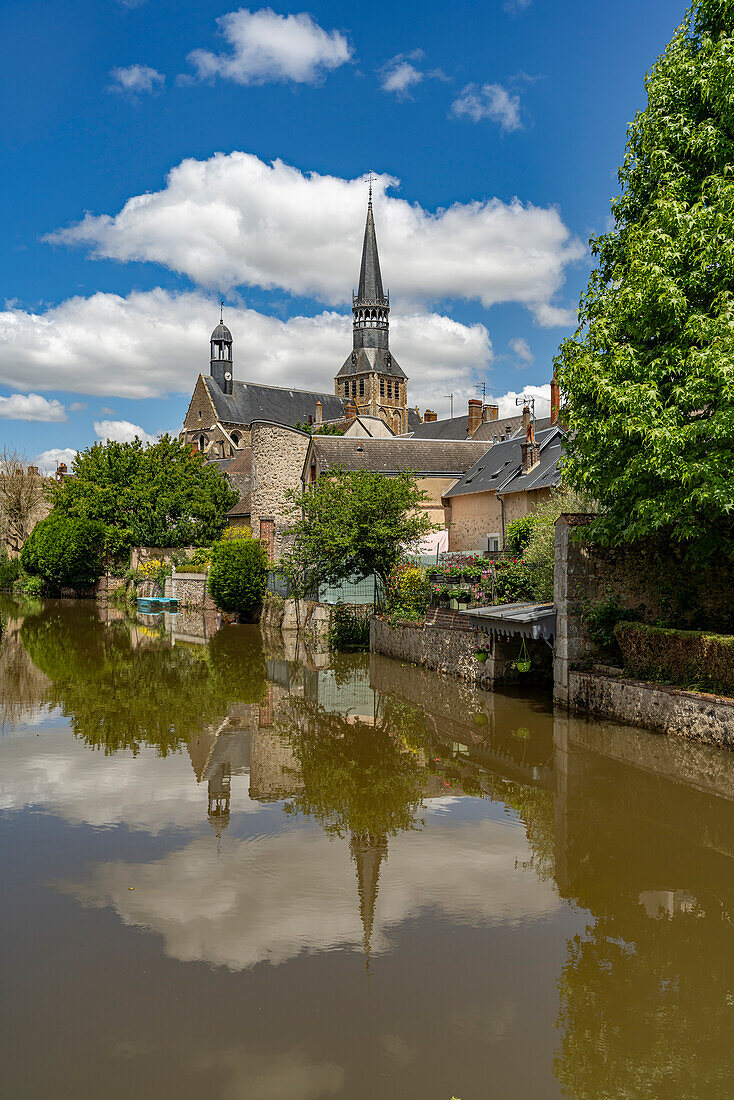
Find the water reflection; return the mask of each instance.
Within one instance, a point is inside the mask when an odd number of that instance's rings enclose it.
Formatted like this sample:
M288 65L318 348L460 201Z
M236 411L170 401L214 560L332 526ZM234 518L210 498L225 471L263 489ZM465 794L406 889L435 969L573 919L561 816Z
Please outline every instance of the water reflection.
M189 966L177 979L180 996L205 990L222 1036L205 1050L181 1027L190 1082L217 1075L213 1096L485 1096L489 1063L497 1096L729 1096L734 1090L734 1059L728 1043L734 1011L733 903L734 757L609 724L555 717L546 700L487 693L378 657L338 657L265 645L257 631L189 619L133 623L100 614L93 604L49 604L29 608L7 607L0 656L7 727L25 729L39 709L67 716L32 739L7 736L0 742L0 805L13 817L39 811L77 829L106 826L111 840L42 877L116 953L125 950L117 928L153 934L163 957ZM279 1041L252 1015L247 1042L227 1030L224 1013L234 975L249 983L237 996L270 1006ZM159 1085L189 1095L156 1043L141 1035L116 1041L114 1056L160 1067ZM328 990L317 1011L290 1012L305 991ZM130 845L125 835L156 838L154 846ZM193 962L214 968L205 982ZM102 1095L117 1095L107 1076ZM90 923L112 913L116 923Z

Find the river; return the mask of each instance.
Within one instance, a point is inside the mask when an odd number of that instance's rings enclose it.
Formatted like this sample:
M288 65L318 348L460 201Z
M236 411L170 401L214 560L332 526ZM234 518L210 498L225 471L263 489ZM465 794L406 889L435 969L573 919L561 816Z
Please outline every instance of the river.
M256 627L231 627L184 616L130 621L89 601L21 603L0 601L0 848L2 899L0 1094L9 1098L275 1100L483 1100L493 1098L731 1097L734 1093L734 754L615 725L557 714L544 693L490 693L380 657L319 654L265 642Z

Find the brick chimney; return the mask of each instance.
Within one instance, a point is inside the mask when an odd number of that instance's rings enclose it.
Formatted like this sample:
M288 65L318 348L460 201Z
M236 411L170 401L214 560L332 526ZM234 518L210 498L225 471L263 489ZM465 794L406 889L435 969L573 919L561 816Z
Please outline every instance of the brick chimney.
M426 409L423 419L425 423L432 422L437 422L437 413L431 410Z
M550 413L550 419L551 425L555 425L558 421L560 406L560 389L554 373L550 386L550 402L551 406Z
M57 466L56 476L59 480L63 479L67 473L67 465L64 463L60 463L58 467Z
M482 412L482 421L485 423L499 419L499 406L494 404L484 404Z
M529 405L524 405L522 413L522 428L527 440L527 433L531 426L531 411Z
M525 441L522 445L522 473L526 474L532 471L537 465L540 459L540 449L535 440L533 425L529 418L530 409L526 406L523 411L523 421L525 418L525 411L528 411L528 425L526 431L526 437Z
M39 476L39 467L31 465L27 467L27 471L30 475Z
M317 400L316 405L316 425L322 425L322 404L320 400Z
M354 401L350 400L346 407L346 418L348 423L351 423L356 417L358 413L357 407Z
M482 403L481 399L469 399L468 404L468 435L472 436L482 422Z

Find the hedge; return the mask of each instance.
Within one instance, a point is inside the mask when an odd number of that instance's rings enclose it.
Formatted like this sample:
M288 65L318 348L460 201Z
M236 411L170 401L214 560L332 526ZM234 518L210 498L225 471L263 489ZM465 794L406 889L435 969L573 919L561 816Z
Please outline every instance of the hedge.
M626 670L635 678L665 682L687 688L734 696L734 635L719 635L700 631L668 629L637 623L619 622L613 630L623 656Z
M208 577L208 589L217 606L225 612L235 612L251 616L255 615L261 608L265 592L268 572L268 557L260 542L254 539L233 539L214 543Z

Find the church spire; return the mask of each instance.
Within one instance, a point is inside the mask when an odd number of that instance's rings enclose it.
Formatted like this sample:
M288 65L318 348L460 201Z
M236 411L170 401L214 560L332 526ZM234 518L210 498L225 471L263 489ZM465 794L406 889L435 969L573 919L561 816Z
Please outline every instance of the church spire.
M369 973L369 964L380 868L381 863L387 854L387 838L382 836L375 837L368 833L360 833L351 835L350 842L351 855L356 865L360 915L363 928L363 939L366 967Z
M367 215L364 238L358 291L355 304L361 305L372 304L388 306L388 301L384 294L380 268L372 203L372 184L370 179L370 186Z

